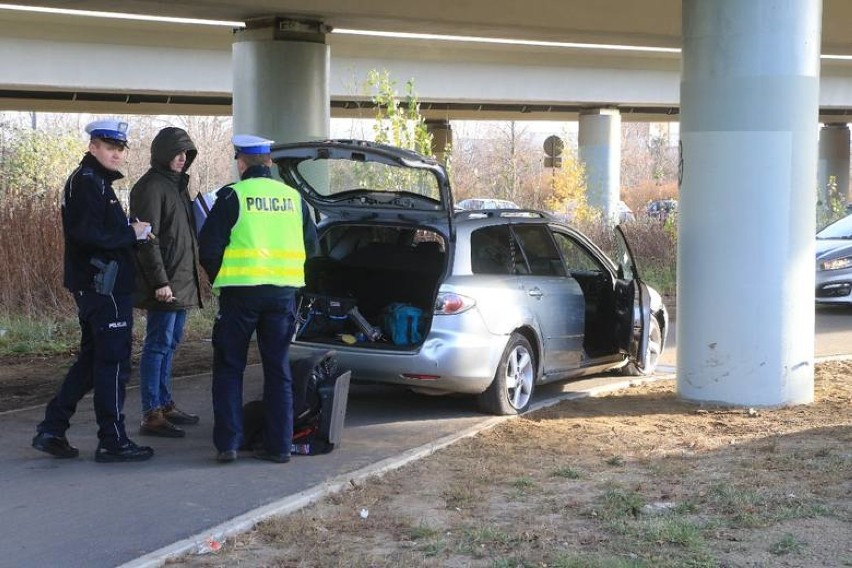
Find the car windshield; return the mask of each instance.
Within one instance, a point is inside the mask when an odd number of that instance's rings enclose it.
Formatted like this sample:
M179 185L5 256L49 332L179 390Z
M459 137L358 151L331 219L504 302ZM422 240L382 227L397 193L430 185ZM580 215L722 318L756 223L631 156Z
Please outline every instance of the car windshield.
M382 194L392 197L404 194L410 197L425 198L424 205L434 209L434 204L442 202L439 183L433 172L427 169L418 169L400 166L386 162L359 162L348 159L319 159L300 162L297 167L297 172L317 196L333 201L356 199L365 199L382 201Z
M830 239L852 239L852 215L849 215L829 225L817 233L817 239L823 240Z

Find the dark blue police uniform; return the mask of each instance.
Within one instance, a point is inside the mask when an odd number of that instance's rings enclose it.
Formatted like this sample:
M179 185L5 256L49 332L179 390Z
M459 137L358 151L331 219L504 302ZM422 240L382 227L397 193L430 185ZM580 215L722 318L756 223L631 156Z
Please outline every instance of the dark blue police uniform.
M132 252L136 236L112 187L112 182L123 177L121 173L104 168L95 157L88 152L67 181L63 192L62 215L65 251L64 262L64 285L73 295L77 305L81 336L78 358L68 372L57 394L47 405L44 421L37 426L39 433L63 438L79 401L88 392L94 388L94 406L98 427L99 449L115 450L127 445L123 411L125 388L130 372L132 317L132 294L135 276ZM118 269L112 293L105 296L94 291L94 281L99 269L91 263L92 258L104 263L116 261Z
M264 376L264 397L266 413L264 440L267 454L262 459L283 460L289 457L293 431L292 377L290 373L288 351L295 328L295 288L270 285L228 286L220 288L219 311L213 332L214 359L213 382L214 428L214 444L218 451L220 461L232 461L243 441L242 392L248 347L253 333L256 329ZM216 279L231 232L239 217L239 198L229 185L217 191L217 198L202 228L199 239L199 259L212 282ZM303 202L303 233L306 255L311 257L317 249L317 232L308 208ZM240 178L272 177L269 167L257 165L247 168Z

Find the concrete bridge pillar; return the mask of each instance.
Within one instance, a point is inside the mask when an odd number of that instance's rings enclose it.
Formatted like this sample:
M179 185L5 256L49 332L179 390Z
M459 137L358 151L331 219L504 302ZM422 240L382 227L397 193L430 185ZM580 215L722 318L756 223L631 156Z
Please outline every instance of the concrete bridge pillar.
M618 204L620 197L621 137L621 118L618 110L601 108L582 111L579 116L578 153L580 160L585 164L587 181L587 201L589 205L601 211L604 217L614 224L618 220Z
M813 402L814 370L815 201L822 2L818 0L764 0L760 2L683 0L683 48L681 82L681 179L678 226L677 391L685 399L748 406L778 406Z
M842 123L825 124L820 130L819 139L819 160L818 164L819 178L819 199L826 211L830 205L828 197L828 187L833 178L840 198L846 203L852 202L849 185L850 177L850 132L848 124Z
M441 163L446 164L447 157L446 153L452 144L452 129L449 120L426 120L425 123L427 130L432 136L432 152L435 158Z
M237 31L232 48L233 66L233 121L235 133L263 135L280 143L328 138L330 127L329 68L330 50L325 41L327 29L321 22L303 22L271 17L246 22L245 29Z

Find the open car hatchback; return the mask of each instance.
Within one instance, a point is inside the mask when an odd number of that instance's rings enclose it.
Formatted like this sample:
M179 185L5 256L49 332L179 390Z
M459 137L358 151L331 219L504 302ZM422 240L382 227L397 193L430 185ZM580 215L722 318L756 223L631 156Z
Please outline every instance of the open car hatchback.
M359 140L331 140L274 146L271 154L284 181L298 190L319 215L320 255L305 261L305 287L300 293L293 353L335 350L341 367L351 369L353 381L397 384L428 394L463 393L475 396L483 412L512 415L527 410L537 384L618 369L630 374L649 374L655 369L668 329L668 318L659 294L642 282L623 233L617 228L618 253L614 262L583 234L542 212L519 210L484 210L455 212L446 169L434 160L404 149Z

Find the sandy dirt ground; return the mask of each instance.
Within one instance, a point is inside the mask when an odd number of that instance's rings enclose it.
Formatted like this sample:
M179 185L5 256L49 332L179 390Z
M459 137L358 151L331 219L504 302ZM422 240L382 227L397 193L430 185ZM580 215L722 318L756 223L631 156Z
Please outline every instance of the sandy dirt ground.
M604 397L563 402L552 408L510 421L470 439L463 440L420 461L330 497L294 514L261 523L251 532L227 541L219 552L186 556L169 563L180 566L374 567L713 567L852 567L852 362L820 363L815 376L815 403L780 409L729 409L680 402L673 379L635 387Z

